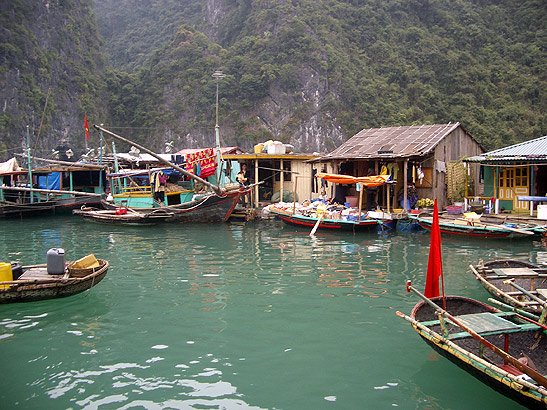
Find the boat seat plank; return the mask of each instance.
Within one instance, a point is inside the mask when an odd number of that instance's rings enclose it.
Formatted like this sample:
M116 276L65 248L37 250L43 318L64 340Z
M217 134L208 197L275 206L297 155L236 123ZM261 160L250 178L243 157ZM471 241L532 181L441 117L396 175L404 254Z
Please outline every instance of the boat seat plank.
M494 280L502 280L500 279L506 280L512 277L522 279L531 279L544 278L544 276L538 276L538 275L534 273L535 274L533 274L511 275L511 277L495 275L484 276L483 278L487 280L487 281Z
M537 290L536 288L536 292L540 295L545 299L547 300L547 289L542 289L538 288Z
M481 334L483 337L486 336L498 334L508 334L513 333L524 332L532 330L541 330L541 328L534 324L530 323L530 324L517 325L517 327L511 330L506 330L490 332L482 333ZM453 333L448 336L448 339L453 340L459 339L470 338L469 332L461 331L463 332Z
M63 277L65 275L54 275L48 274L47 269L46 267L42 267L38 268L32 268L24 272L19 278L21 280L33 280L54 279L58 279Z
M522 267L518 268L494 268L493 271L499 276L512 277L516 276L531 275L536 275L537 273L533 270L529 268L525 267Z
M516 324L489 312L481 312L483 313L478 313L455 316L455 318L469 328L477 333L496 332L518 329L521 327Z

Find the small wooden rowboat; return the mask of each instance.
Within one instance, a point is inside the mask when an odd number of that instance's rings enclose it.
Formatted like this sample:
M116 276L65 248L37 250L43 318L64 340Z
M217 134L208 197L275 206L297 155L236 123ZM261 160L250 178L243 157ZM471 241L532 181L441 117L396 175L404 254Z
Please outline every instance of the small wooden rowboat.
M522 310L540 315L547 310L547 269L541 268L535 265L525 262L514 260L498 260L485 263L480 262L477 266L470 265L471 271L487 291L496 298L507 304Z
M458 235L464 237L491 238L517 238L532 237L536 234L537 224L506 224L501 221L495 222L488 222L477 219L471 219L448 216L439 216L439 226L442 234ZM433 217L425 213L417 215L409 215L409 218L418 222L424 229L431 230L433 222Z
M26 302L49 299L60 298L77 294L91 288L100 282L107 274L109 263L105 260L98 259L99 267L83 269L72 269L68 266L64 275L57 275L47 274L47 264L22 267L26 269L18 279L11 281L6 281L0 282L0 304L20 302Z
M353 231L373 231L377 230L381 232L392 230L396 225L397 221L389 219L365 218L367 212L363 213L361 220L353 220L331 219L328 217L307 216L282 209L273 206L269 208L269 212L275 215L286 224L297 227L308 228L313 228L317 225L318 229L322 230Z
M147 213L136 212L130 208L123 208L103 210L84 206L79 210L74 210L72 214L81 216L86 220L103 223L127 225L149 225L164 222L174 221L176 217L175 213L169 211L163 208L159 208Z
M411 323L416 332L436 351L493 389L529 408L546 409L547 404L547 331L545 327L512 312L502 312L490 306L475 300L457 296L446 296L446 311L422 301L413 308L409 317L398 311L397 315ZM442 306L442 297L427 300Z

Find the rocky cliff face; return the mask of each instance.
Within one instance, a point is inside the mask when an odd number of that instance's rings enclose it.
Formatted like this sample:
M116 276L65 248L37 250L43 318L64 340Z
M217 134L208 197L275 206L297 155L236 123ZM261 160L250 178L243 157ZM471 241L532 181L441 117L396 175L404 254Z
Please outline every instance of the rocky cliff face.
M58 1L14 0L2 3L0 11L0 59L2 67L0 71L0 96L2 109L0 113L0 149L2 157L9 157L13 150L19 150L24 146L26 126L30 129L31 148L36 147L36 155L44 155L61 142L69 143L77 149L84 146L84 112L91 120L104 116L106 110L100 105L101 98L103 61L100 51L101 47L92 13L86 0Z
M154 82L163 84L160 95L155 91L153 97L144 90L141 100L149 103L147 108L138 108L127 117L134 120L135 131L128 131L137 139L141 138L137 129L144 122L157 130L154 149L160 149L171 139L177 147L191 147L210 146L215 143L214 122L215 97L214 92L215 82L211 75L216 69L223 69L227 77L219 83L221 141L222 145L238 145L250 151L255 143L273 139L291 143L300 152L329 151L348 138L337 122L334 101L338 99L335 84L330 83L326 70L314 66L305 60L295 64L288 64L293 57L285 56L287 73L283 74L276 68L269 79L265 78L260 48L276 47L278 31L292 31L290 20L295 10L290 6L279 11L279 2L263 2L259 4L249 1L208 0L203 4L201 24L198 29L181 28L161 49L140 74L135 89L141 89ZM265 44L257 48L256 56L251 59L241 57L239 49L255 48L247 42ZM275 10L266 18L259 19L260 25L248 22L270 8ZM150 114L145 120L137 120L137 111ZM306 26L302 35L313 37L315 32ZM272 52L270 58L278 58Z

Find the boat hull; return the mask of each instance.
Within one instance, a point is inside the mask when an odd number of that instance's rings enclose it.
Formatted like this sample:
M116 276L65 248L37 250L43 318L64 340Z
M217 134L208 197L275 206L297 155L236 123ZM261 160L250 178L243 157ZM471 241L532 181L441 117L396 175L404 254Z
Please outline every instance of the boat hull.
M100 206L101 202L100 198L96 196L91 196L82 195L75 197L58 199L47 201L20 204L14 203L0 203L0 218L5 218L25 216L37 216L55 213L61 213L70 212L75 209L78 209L85 205L88 206Z
M215 223L227 221L238 202L241 196L247 194L249 190L235 190L225 192L223 195L209 194L199 199L181 204L167 206L159 208L130 208L136 212L148 214L162 209L174 215L173 221L187 223ZM102 201L102 206L106 209L115 209L121 207L122 205L106 201Z
M369 220L363 220L359 222L325 219L320 219L318 229L324 230L341 231L373 231L377 229L378 225L378 221L373 219ZM270 211L273 213L286 224L292 226L312 229L316 225L318 218L307 217L298 215L286 214Z
M44 283L20 280L15 282L7 288L0 290L0 304L27 302L68 297L82 292L91 288L99 283L106 276L109 266L109 262L100 259L101 268L92 273L82 278L54 278L54 276L63 276L61 275L52 275L52 282ZM46 265L41 265L42 268L46 269Z
M448 222L441 219L439 221L439 226L441 234L447 234L455 236L477 238L511 239L512 238L522 238L532 236L525 233L520 233L513 230L506 229L501 225L499 227L489 227L459 224ZM430 231L432 228L432 219L426 219L415 216L410 216L410 219L416 220L422 228Z
M545 409L547 405L547 389L539 387L532 389L505 367L502 359L486 348L484 354L480 358L480 343L464 332L458 336L453 327L450 331L452 338L444 338L439 324L433 324L437 318L434 308L421 301L414 308L410 316L416 321L412 326L424 341L437 352L488 386L502 394L529 408ZM537 341L535 336L538 332L539 327L532 325L533 329L524 325L522 331L511 333L499 333L483 336L491 343L497 345L500 349L504 349L504 340L501 335L508 334L511 341L507 344L510 354L516 357L523 352L531 356L535 354L533 361L537 364L539 373L545 371L545 354L547 347L547 343L544 338ZM448 296L446 310L454 316L478 313L490 313L503 315L499 310L475 300L456 296ZM442 298L434 298L433 301L442 306ZM447 327L454 326L447 323Z
M472 273L485 289L495 298L513 307L538 315L542 314L542 307L535 301L525 294L521 292L509 283L504 283L510 279L519 286L534 294L538 297L543 300L541 296L537 294L537 289L543 289L547 288L547 270L541 268L528 262L509 260L492 261L482 264L474 266L470 266ZM505 274L502 276L496 276L494 269L502 269L509 270L509 274ZM516 274L516 271L524 271L524 273ZM511 269L515 274L511 275Z
M85 220L98 223L136 226L141 225L151 225L159 223L170 222L174 221L176 219L174 214L161 208L159 208L155 211L148 213L129 212L125 214L120 214L115 210L99 210L95 208L91 208L83 207L82 209L73 211L73 214L82 216Z

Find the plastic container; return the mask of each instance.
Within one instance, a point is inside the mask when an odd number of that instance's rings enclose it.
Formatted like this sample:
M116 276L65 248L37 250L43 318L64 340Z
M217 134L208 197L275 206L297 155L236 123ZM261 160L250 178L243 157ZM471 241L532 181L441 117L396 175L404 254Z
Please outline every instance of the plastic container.
M347 201L350 205L350 207L357 207L358 205L358 197L356 196L346 196L346 203Z
M47 266L47 270L48 274L55 275L61 275L65 273L65 253L64 249L60 248L53 248L48 251L46 256Z
M407 203L406 210L410 210L411 208L410 204L410 200L407 199ZM404 204L404 200L400 200L399 203L401 207L402 208L404 209L405 208Z
M19 263L15 262L12 262L11 264L12 276L13 280L17 280L22 275L23 271L22 267Z
M127 213L127 209L125 208L116 208L115 211L115 215L126 215Z
M0 282L7 281L12 281L13 279L11 265L10 263L0 263ZM9 288L10 285L0 285L0 289L2 289Z
M547 220L547 205L538 205L537 208L537 218L540 219Z
M267 146L267 153L271 155L280 155L285 154L285 145L279 141L275 141L273 142Z
M79 259L70 265L71 268L83 269L92 268L96 268L100 266L100 265L93 253Z
M447 214L455 215L462 214L463 210L463 207L461 206L452 205L446 207Z
M264 144L256 144L254 147L254 153L262 153L264 146Z

